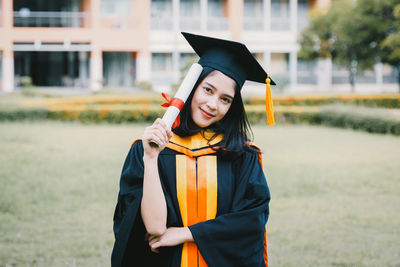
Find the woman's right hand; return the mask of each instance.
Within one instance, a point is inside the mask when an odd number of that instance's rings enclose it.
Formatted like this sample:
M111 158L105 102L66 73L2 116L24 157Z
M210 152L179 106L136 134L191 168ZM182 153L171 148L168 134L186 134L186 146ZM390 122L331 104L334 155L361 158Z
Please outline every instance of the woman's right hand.
M142 138L144 150L144 157L151 158L157 158L159 153L163 150L169 141L172 136L172 132L171 129L168 129L165 123L159 117L152 125L146 128L143 134ZM155 141L158 145L158 147L151 146L149 141Z

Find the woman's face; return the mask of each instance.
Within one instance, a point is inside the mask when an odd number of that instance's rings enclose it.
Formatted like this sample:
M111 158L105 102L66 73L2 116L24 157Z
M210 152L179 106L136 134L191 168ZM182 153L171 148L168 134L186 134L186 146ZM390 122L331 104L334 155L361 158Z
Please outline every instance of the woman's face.
M215 70L208 75L199 85L196 89L191 104L191 114L193 121L198 127L205 128L221 120L229 110L235 95L235 82L233 79L219 71Z

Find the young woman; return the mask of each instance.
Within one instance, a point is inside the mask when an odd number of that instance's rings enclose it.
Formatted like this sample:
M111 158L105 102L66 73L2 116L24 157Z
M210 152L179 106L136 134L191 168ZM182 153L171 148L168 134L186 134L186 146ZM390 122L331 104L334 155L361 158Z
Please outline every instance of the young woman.
M249 75L242 76L243 69L235 53L228 49L224 42L223 51L214 45L204 53L196 51L201 55L200 63L204 68L193 90L181 111L181 123L174 130L168 129L161 119L157 119L152 126L147 127L141 139L134 142L127 157L122 171L118 201L114 216L114 224L115 242L112 257L112 266L252 266L267 266L266 235L265 226L268 218L270 194L261 164L261 151L249 141L250 128L246 116L240 91L245 79L249 79ZM196 39L189 43L200 41L210 41L209 37L188 35ZM156 148L149 145L150 140L156 141L160 146ZM223 57L223 62L232 62L236 64L223 65L217 56ZM226 42L230 41L211 38L211 41Z

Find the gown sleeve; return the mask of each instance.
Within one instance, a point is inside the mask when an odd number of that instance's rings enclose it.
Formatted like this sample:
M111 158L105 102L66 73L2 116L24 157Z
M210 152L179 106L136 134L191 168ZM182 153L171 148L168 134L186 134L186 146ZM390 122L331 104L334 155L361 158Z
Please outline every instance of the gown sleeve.
M172 247L168 247L160 248L159 253L153 253L145 238L146 230L141 215L140 208L143 191L144 163L143 162L143 145L141 140L136 140L132 146L125 160L121 174L120 183L120 187L117 204L115 210L113 220L113 228L115 239L114 245L111 257L111 267L130 266L137 266L139 263L142 266L169 266L178 259L177 254L178 250ZM170 214L174 214L172 200L166 188L162 178L161 183L166 201L168 211L168 219L167 223L174 224L177 220L176 216ZM160 179L163 173L160 169L160 157L159 162Z
M117 204L115 210L113 220L113 228L115 240L111 258L111 266L123 266L127 259L124 259L128 253L124 253L127 251L131 251L140 252L143 246L132 238L133 234L132 232L135 231L135 236L140 237L145 235L145 229L140 216L140 206L142 194L142 190L144 169L142 160L143 156L143 147L141 141L136 141L132 146L125 160L121 174L120 183L120 187Z
M245 152L240 161L233 163L234 172L237 177L236 180L234 196L230 212L219 215L214 219L198 223L189 227L195 242L205 260L210 267L217 266L247 266L251 267L266 266L263 258L264 248L264 232L269 213L269 208L270 192L261 165L258 160L256 152Z

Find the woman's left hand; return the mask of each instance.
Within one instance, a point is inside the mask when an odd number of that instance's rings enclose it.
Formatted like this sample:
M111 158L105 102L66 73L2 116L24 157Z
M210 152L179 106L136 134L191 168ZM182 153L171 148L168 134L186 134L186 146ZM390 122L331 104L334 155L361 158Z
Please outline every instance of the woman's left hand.
M171 227L167 228L166 232L160 236L153 236L149 235L148 237L149 245L150 246L152 251L158 253L158 248L160 247L171 246L175 246L180 244L186 242L194 241L191 233L188 227Z

